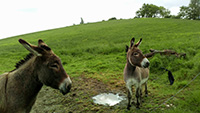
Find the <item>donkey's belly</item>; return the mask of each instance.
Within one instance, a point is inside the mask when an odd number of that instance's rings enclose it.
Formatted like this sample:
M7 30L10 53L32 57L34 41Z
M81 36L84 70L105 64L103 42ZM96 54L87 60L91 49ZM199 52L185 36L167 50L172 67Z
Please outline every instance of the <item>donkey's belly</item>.
M126 82L126 86L128 87L132 87L134 84L137 88L138 84L138 81L132 78L130 80L129 78Z

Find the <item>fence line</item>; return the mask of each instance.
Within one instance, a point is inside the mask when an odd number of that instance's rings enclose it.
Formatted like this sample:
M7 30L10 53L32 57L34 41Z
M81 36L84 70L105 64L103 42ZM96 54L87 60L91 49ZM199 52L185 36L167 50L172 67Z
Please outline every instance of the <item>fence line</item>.
M165 104L172 99L184 89L192 82L200 75L200 71L190 82L187 83L189 84L187 84L181 89L176 93L165 101L157 107L152 110L151 112L157 109L162 105Z

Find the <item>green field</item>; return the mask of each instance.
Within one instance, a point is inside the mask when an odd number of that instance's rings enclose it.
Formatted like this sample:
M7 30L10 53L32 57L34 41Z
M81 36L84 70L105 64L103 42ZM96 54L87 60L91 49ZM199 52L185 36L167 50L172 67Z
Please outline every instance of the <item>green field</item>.
M148 98L146 98L142 104L141 110L137 110L137 112L147 112L151 111L156 112L170 112L174 113L193 112L200 112L200 88L200 75L187 87L166 104L172 104L171 108L161 104L172 96L193 79L200 71L200 62L199 64L200 56L200 21L173 19L140 18L140 19L116 20L85 24L81 25L77 25L44 31L18 36L0 40L0 74L14 69L14 64L27 55L28 51L19 44L18 39L21 38L31 43L36 45L38 39L41 39L50 46L52 50L61 58L64 68L71 78L76 78L84 75L85 77L92 78L117 89L118 87L125 88L125 85L123 81L123 71L126 61L125 45L129 45L131 38L134 37L138 40L143 37L143 41L139 48L145 53L149 53L149 49L158 49L156 50L170 49L180 53L187 53L186 58L178 58L175 56L162 56L158 54L148 60L150 60L150 76L148 84L150 94ZM175 79L174 84L170 87L166 72L160 68L164 67L172 71ZM122 108L118 108L112 107L110 111L115 112L127 112L126 107ZM86 112L92 112L91 109L99 105L95 105L91 106L84 111ZM136 111L135 106L132 106L131 112ZM102 107L101 109L107 110L109 108ZM100 109L96 111L103 112ZM77 113L81 111L77 109Z

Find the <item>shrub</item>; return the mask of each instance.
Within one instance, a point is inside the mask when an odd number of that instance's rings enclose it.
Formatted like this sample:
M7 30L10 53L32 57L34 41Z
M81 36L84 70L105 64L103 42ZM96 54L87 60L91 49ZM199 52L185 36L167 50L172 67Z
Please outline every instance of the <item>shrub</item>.
M117 20L117 18L115 17L110 18L108 21L113 20Z

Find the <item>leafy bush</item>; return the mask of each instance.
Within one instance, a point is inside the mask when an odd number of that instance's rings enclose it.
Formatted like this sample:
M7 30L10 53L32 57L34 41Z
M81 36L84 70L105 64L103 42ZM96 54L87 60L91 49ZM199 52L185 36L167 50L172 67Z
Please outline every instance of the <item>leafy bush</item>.
M117 18L115 17L110 18L108 21L115 20L117 20Z

